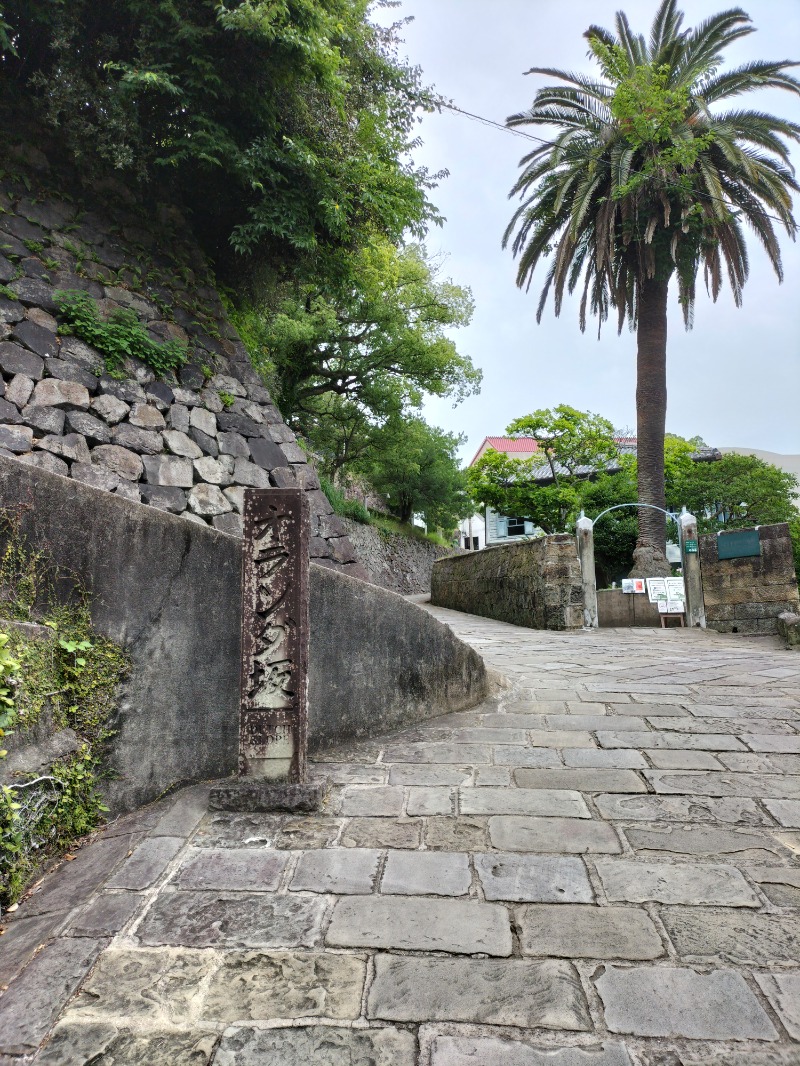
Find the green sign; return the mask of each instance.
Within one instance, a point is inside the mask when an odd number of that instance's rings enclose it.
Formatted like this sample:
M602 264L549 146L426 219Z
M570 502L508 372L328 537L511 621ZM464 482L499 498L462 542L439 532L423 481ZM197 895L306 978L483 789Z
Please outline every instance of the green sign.
M698 541L694 539L688 539L684 541L684 549L686 553L698 553Z
M722 560L757 556L761 555L759 531L754 528L717 534L718 559Z

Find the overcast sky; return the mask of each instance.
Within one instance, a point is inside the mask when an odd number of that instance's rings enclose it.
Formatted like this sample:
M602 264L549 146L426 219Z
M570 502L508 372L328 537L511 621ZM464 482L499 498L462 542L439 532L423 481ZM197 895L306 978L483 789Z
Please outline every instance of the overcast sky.
M469 434L461 455L468 461L485 435L501 434L512 419L537 408L563 403L602 414L619 427L635 427L635 335L608 322L598 343L596 324L579 333L576 301L567 301L558 320L549 305L538 327L534 317L542 275L538 271L528 296L515 288L515 264L510 252L500 250L501 237L514 206L506 196L517 176L519 160L531 142L445 111L423 119L417 162L451 174L432 195L448 222L427 237L429 251L447 255L446 274L473 290L476 306L472 326L455 334L459 346L484 371L482 393L454 409L449 401L428 402L425 417L446 429ZM800 244L782 236L785 282L780 285L755 240L749 240L751 271L742 309L736 310L727 288L714 305L699 282L694 329L685 333L674 291L671 295L668 348L668 430L686 436L700 435L716 446L744 445L785 453L800 453ZM615 10L623 6L635 31L648 33L657 4L654 0L404 0L392 17L415 16L403 31L405 55L423 68L425 80L462 109L499 121L530 106L536 88L548 79L523 73L533 65L591 71L582 32L593 23L612 28ZM800 0L740 0L759 31L729 48L727 66L757 58L800 58ZM764 91L737 98L740 106L771 111L800 123L800 98L781 91ZM689 26L732 5L726 0L686 0L682 5ZM800 171L800 152L794 151L794 164Z

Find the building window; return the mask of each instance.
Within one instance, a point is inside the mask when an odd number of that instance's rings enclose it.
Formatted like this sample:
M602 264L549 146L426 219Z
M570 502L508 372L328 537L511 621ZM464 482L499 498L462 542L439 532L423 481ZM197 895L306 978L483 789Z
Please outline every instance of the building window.
M524 518L508 518L507 523L507 536L523 536L526 532L526 523Z

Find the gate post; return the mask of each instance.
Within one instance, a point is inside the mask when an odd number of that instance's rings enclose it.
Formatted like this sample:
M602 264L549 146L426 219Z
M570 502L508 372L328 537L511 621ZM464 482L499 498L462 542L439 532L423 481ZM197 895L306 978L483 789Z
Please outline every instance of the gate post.
M583 594L584 600L584 628L598 628L599 624L598 613L593 531L593 522L581 512L576 524L576 534L578 553L581 566Z
M691 627L706 628L706 623L701 573L698 548L697 518L684 509L678 518L682 564L686 601L686 610L687 624Z

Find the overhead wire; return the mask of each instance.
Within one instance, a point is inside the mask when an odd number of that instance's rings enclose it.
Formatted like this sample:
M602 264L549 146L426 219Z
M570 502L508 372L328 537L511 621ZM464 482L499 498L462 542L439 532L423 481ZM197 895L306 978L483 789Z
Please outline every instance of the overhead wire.
M546 146L555 148L561 146L558 141L549 140L509 126L505 124L463 109L452 103L439 100L439 106L452 112L457 113L477 122ZM709 193L696 190L693 194L699 198L721 203L730 209L737 210L727 200ZM764 216L785 226L785 220L765 212ZM677 189L681 187L668 183L666 187L672 189Z

